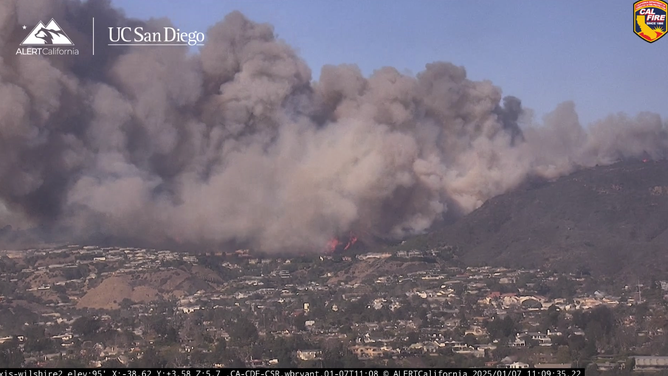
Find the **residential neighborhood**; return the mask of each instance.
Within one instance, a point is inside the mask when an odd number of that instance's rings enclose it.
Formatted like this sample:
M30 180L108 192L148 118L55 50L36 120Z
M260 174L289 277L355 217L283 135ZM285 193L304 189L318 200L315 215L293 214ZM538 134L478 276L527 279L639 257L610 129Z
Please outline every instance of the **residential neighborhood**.
M69 245L61 248L3 251L0 261L0 367L38 366L123 367L197 366L206 367L494 367L506 368L586 366L588 370L624 372L668 368L668 360L661 357L668 350L666 281L652 281L649 285L615 286L615 281L596 280L585 270L578 274L484 266L459 266L449 247L424 251L357 252L283 257L258 256L247 250L197 254L149 249Z

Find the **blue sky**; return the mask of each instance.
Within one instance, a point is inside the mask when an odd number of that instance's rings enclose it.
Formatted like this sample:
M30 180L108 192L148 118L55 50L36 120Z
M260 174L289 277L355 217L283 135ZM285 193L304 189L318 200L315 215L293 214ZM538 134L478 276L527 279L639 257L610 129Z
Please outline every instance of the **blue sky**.
M279 37L295 48L312 69L314 81L318 79L321 66L328 64L355 63L367 76L380 67L389 66L414 74L422 70L426 64L435 61L448 61L466 68L470 79L488 79L503 89L504 95L518 96L526 107L534 109L539 119L562 101L574 100L583 126L612 113L623 112L633 115L641 111L657 112L668 119L668 36L649 45L632 32L632 0L492 1L416 0L387 1L377 0L356 1L344 0L272 0L232 1L210 0L175 1L153 0L112 0L112 4L125 10L127 16L139 18L166 17L184 31L204 31L234 10L239 10L254 21L271 23Z

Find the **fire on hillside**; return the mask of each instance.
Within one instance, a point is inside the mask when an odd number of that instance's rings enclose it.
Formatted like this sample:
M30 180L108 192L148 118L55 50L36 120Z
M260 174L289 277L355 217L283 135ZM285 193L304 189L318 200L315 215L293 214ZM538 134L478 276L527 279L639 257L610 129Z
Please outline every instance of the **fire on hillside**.
M357 236L352 232L350 232L347 237L336 237L329 240L326 247L326 252L331 254L332 253L346 251L355 244L358 240Z

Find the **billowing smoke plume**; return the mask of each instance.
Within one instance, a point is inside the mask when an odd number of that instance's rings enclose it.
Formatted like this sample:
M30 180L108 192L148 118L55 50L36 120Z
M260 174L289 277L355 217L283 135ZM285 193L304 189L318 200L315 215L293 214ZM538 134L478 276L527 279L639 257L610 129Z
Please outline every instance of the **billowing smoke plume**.
M142 26L148 31L170 25L168 20L131 21L102 1L1 1L0 7L0 240L10 232L72 239L129 239L154 244L183 243L209 245L238 242L266 251L322 250L329 238L354 230L395 239L424 231L448 214L471 212L488 199L518 186L529 176L558 177L582 166L610 163L627 157L663 158L668 150L668 130L658 115L644 114L634 118L616 114L584 130L571 103L560 104L539 126L530 123L517 98L506 97L490 82L468 80L464 68L447 63L432 63L414 77L383 67L367 78L355 65L325 66L319 79L313 80L309 68L290 46L275 37L271 25L254 23L235 11L208 30L202 51L160 47L131 48L98 46L94 57L90 53L90 17L96 16L98 42L107 39L107 26ZM27 32L20 27L55 18L82 51L80 56L15 56L16 49Z

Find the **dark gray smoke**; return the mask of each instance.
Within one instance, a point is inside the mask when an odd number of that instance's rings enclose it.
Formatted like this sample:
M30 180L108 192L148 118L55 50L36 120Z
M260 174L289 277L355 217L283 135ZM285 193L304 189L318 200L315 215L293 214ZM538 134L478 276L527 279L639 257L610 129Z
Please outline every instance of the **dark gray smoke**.
M6 0L0 4L0 240L20 232L28 239L59 235L74 241L90 239L127 239L154 244L184 243L210 245L232 242L244 243L265 251L322 250L328 239L353 229L381 236L401 237L426 231L454 207L463 212L473 211L486 200L520 185L528 176L558 177L577 168L645 155L663 159L668 149L668 130L658 115L644 114L634 118L615 114L586 130L580 125L572 103L563 103L539 125L532 124L518 98L506 97L489 81L475 82L467 79L464 68L441 62L429 64L414 78L391 68L380 69L367 79L355 65L325 66L319 79L313 82L310 70L290 46L276 38L271 25L254 23L235 11L210 29L200 53L165 47L125 48L97 47L95 57L90 54L90 18L96 16L96 41L106 41L107 26L144 26L147 31L169 25L169 20L131 21L102 1L49 0L31 1ZM15 56L16 49L27 32L20 27L55 18L82 52L79 56Z

